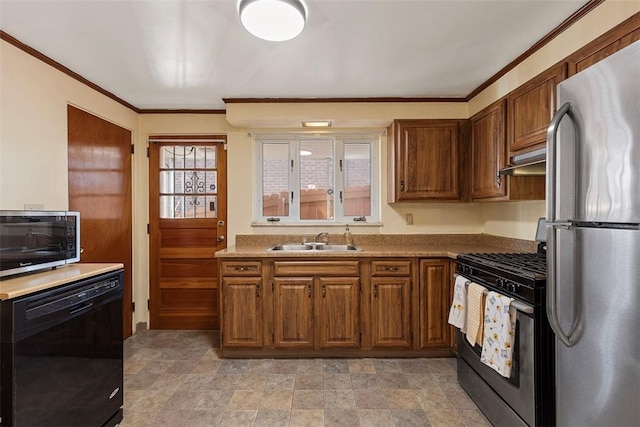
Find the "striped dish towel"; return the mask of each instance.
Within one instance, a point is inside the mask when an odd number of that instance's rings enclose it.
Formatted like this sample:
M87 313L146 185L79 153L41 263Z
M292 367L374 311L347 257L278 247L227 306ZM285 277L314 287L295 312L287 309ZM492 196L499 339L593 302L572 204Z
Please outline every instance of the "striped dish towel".
M484 295L486 291L486 288L476 283L471 282L468 287L467 294L467 302L468 306L467 311L467 329L466 336L468 341L473 345L482 344L483 334L484 304Z

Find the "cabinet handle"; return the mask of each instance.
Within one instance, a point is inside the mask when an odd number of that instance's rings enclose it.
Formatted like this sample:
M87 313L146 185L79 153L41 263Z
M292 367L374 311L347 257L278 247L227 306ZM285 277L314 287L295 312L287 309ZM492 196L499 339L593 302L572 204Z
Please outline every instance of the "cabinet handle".
M261 286L259 285L260 284L256 285L256 297L260 297L261 290Z
M374 285L374 297L377 298L378 296L378 285L376 285L378 284Z
M326 285L323 284L322 287L322 297L325 298L326 296Z
M389 266L385 267L385 269L386 271L395 272L399 271L400 268L396 266Z
M242 266L236 266L234 271L243 272L248 270L248 267Z
M403 191L404 191L404 182L402 179L400 182L400 190Z
M502 178L498 170L496 173L496 182L499 187L501 184Z
M307 286L307 290L309 298L313 297L312 296L312 286L310 282Z

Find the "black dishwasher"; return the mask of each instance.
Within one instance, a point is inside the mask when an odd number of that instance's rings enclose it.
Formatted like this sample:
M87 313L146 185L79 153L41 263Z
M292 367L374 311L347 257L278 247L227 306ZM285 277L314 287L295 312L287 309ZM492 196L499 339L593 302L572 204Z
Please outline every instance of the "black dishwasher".
M123 320L122 316L123 272L117 271L78 281L34 294L4 301L1 306L1 376L2 396L1 409L3 426L115 426L122 418L123 392Z

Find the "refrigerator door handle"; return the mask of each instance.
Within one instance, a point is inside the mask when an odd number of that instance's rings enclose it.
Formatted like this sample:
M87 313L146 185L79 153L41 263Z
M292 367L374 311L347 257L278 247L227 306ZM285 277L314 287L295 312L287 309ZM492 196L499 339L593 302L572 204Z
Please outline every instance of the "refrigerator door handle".
M583 329L580 281L578 277L576 281L574 290L575 302L575 318L568 334L563 331L558 318L557 305L557 248L556 227L570 228L570 223L565 220L558 221L556 217L557 182L557 162L556 158L557 152L557 133L562 120L566 114L576 129L576 138L579 138L578 120L570 102L565 102L558 109L550 123L547 133L547 222L548 229L547 246L548 269L547 276L547 316L551 327L560 341L568 347L572 346L578 341Z
M551 121L547 131L547 167L546 174L547 180L546 184L547 188L547 215L546 219L547 223L555 224L557 220L556 216L557 182L557 162L556 158L557 154L557 133L561 122L565 115L568 115L577 130L576 121L572 110L572 106L570 102L565 102L558 109Z
M570 330L567 334L563 331L559 321L557 307L557 240L556 231L558 227L571 229L571 225L560 226L548 225L547 248L547 262L548 266L547 277L547 295L546 293L547 305L546 310L548 319L551 327L557 337L565 346L570 347L576 344L582 334L584 325L583 316L582 291L581 287L582 277L575 277L574 290L574 318Z

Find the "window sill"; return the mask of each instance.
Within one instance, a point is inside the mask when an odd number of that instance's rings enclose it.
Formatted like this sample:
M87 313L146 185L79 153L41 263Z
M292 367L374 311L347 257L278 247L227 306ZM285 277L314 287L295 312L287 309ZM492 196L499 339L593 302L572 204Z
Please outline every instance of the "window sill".
M353 227L382 227L384 223L378 222L357 222L343 222L337 223L317 222L291 223L284 223L276 222L272 223L260 222L252 222L251 227L298 227L312 227L316 228L320 227L325 228L338 228L342 229L348 224L350 228Z

